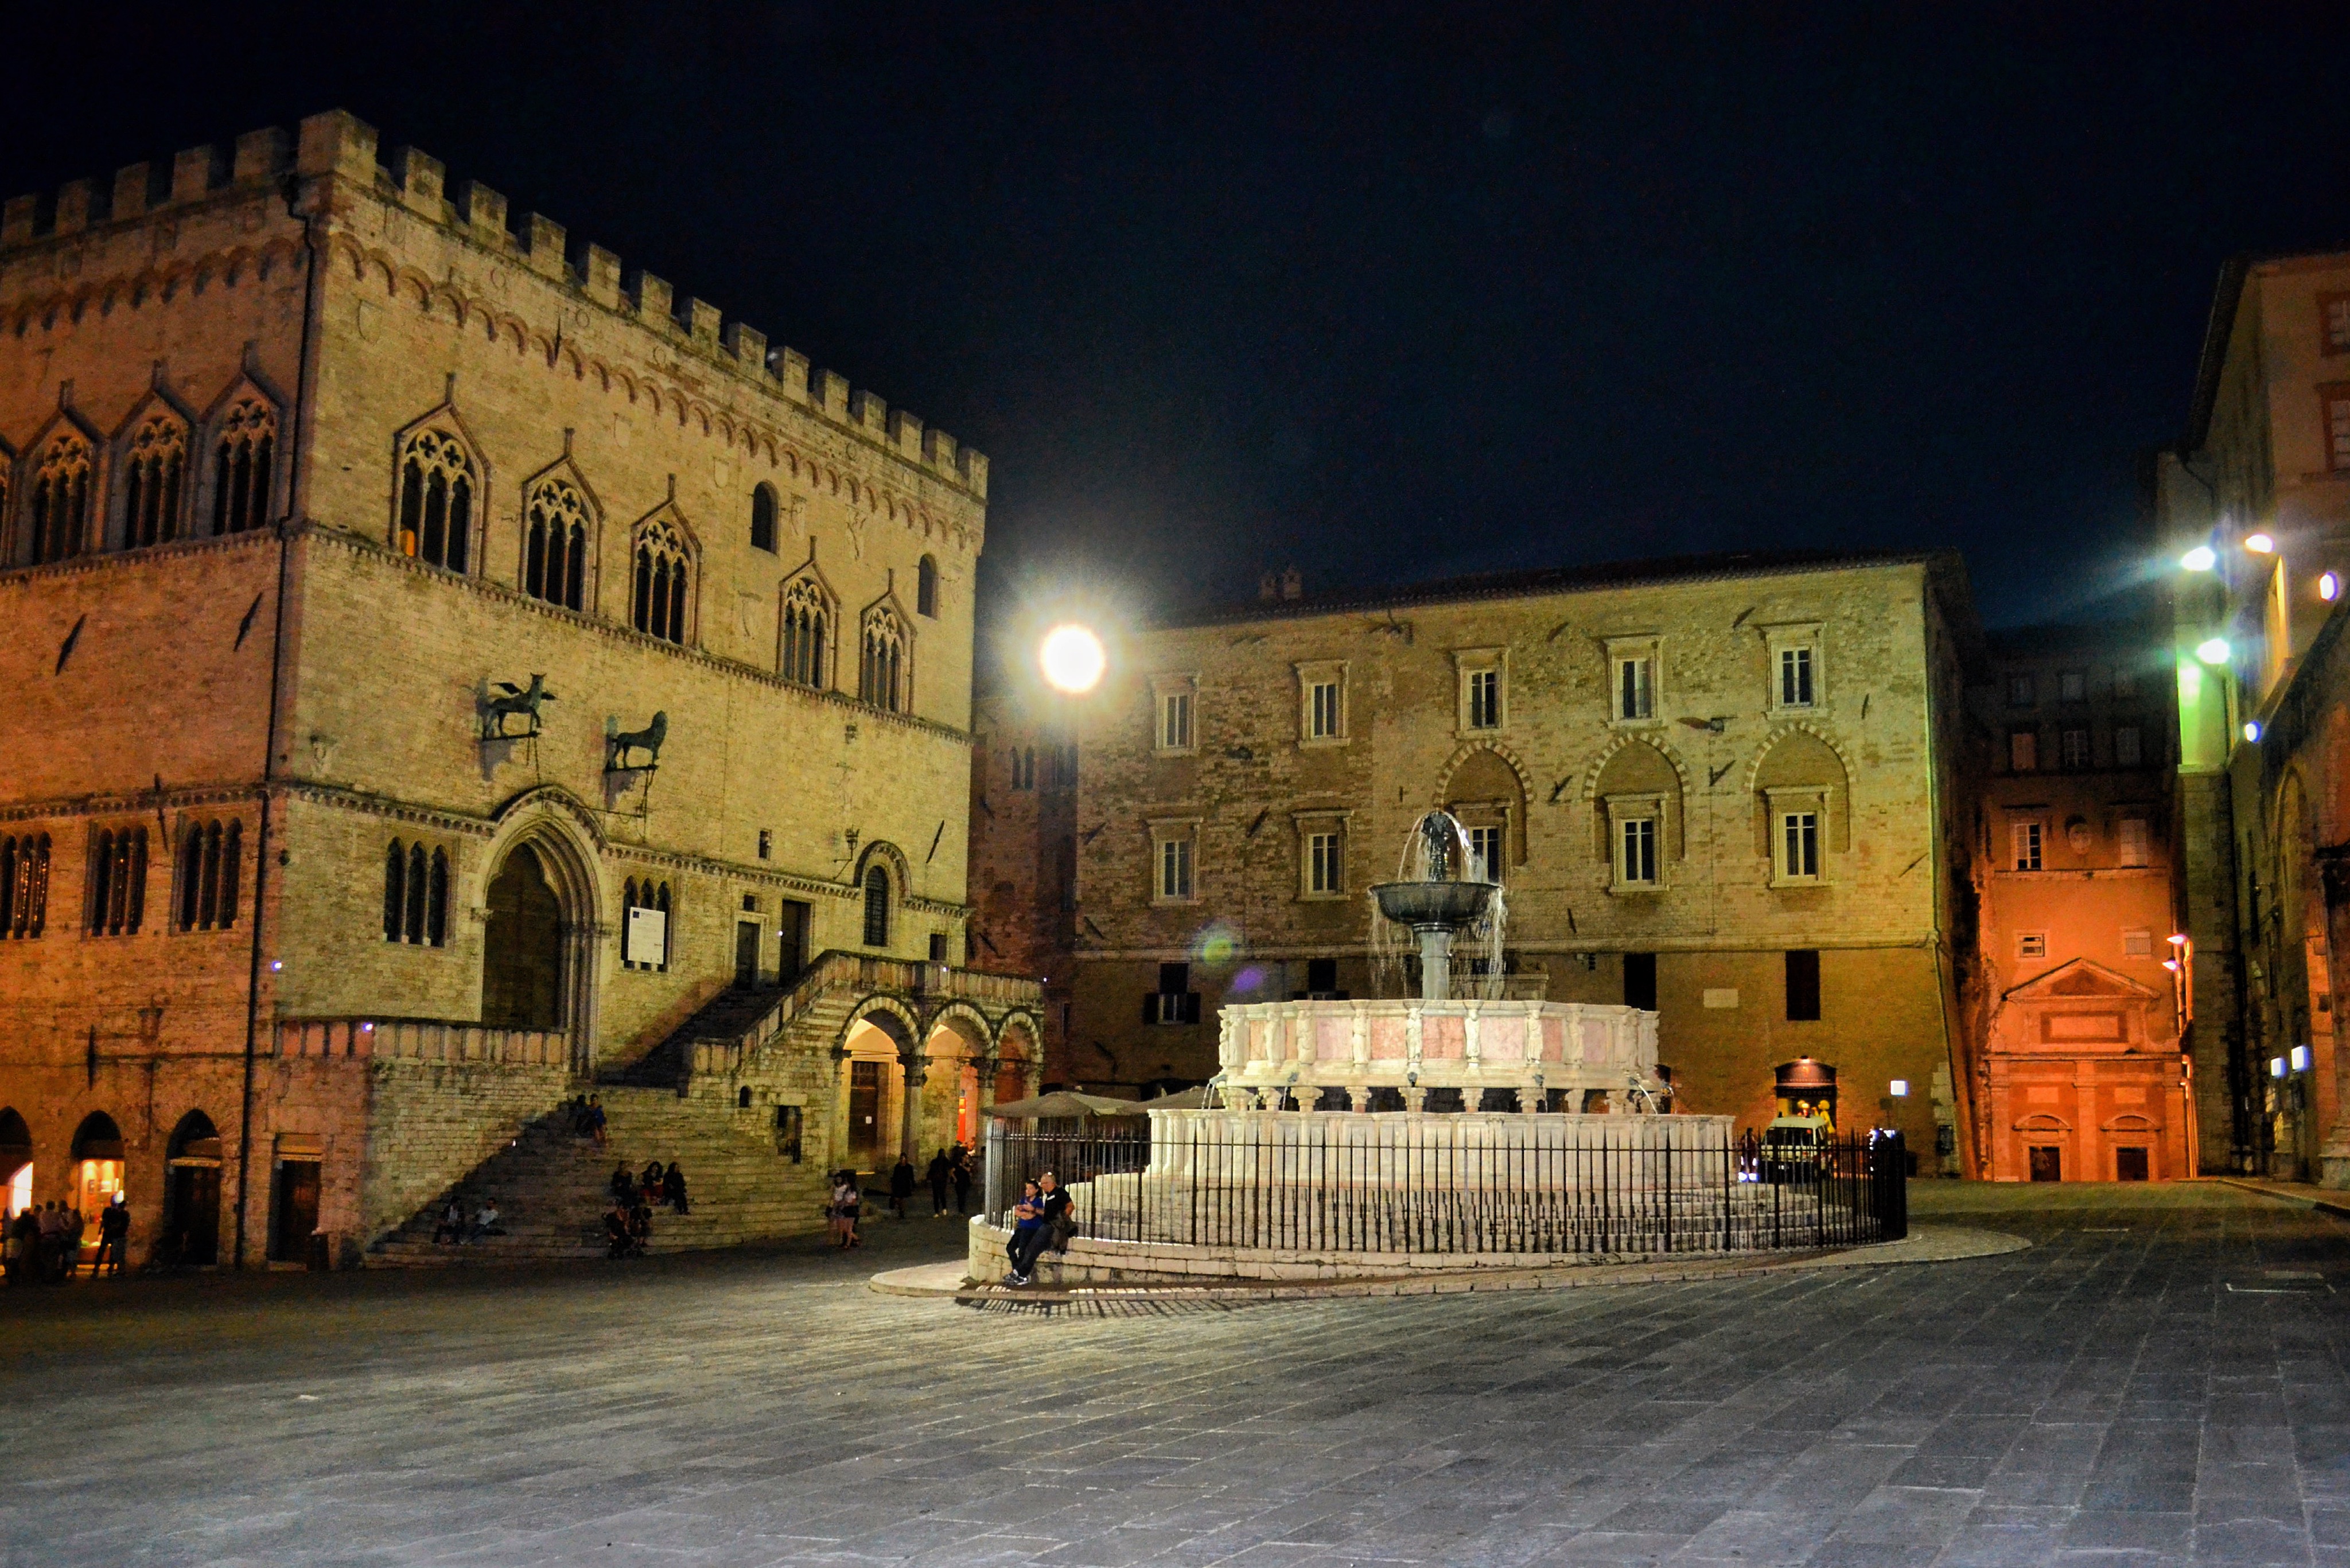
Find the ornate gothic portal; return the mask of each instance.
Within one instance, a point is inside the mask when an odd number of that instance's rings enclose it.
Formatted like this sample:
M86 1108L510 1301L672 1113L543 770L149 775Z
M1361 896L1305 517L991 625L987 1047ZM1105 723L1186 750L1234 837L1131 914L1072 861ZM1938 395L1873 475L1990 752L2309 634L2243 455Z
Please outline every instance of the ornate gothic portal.
M482 1018L484 1026L548 1030L562 1028L563 922L559 899L547 880L538 855L527 845L515 846L488 888Z

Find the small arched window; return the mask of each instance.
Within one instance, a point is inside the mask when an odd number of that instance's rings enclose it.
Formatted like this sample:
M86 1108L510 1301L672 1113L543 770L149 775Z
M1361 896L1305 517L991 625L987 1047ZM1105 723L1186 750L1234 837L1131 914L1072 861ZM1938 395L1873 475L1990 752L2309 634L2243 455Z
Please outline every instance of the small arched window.
M400 507L396 546L404 554L462 574L468 566L472 517L479 480L470 454L452 432L435 427L416 431L404 441L400 460Z
M215 820L191 821L184 829L178 858L179 898L176 920L181 930L228 929L234 925L241 860L241 823L234 818L225 822Z
M936 618L938 612L938 570L934 557L925 554L920 559L918 567L917 594L917 612L925 617Z
M665 520L657 520L639 530L636 545L632 602L632 623L638 630L674 643L684 643L688 593L688 559L686 548L675 528Z
M772 553L777 549L777 494L771 485L763 483L755 487L752 498L750 531L750 542L753 547Z
M276 428L275 409L256 396L238 398L223 419L213 457L212 533L216 536L257 529L267 524L271 501Z
M0 940L38 939L44 932L49 873L50 838L45 834L0 837Z
M805 576L787 585L783 593L780 640L780 672L784 679L805 686L821 688L827 684L826 660L829 642L830 609L822 589L811 576Z
M141 926L147 867L148 836L143 826L99 830L92 844L88 898L88 930L93 935L134 935Z
M860 660L859 700L888 711L904 711L910 704L910 672L908 667L905 629L897 614L884 606L868 612L864 622Z
M881 948L889 946L890 925L890 889L889 877L881 867L869 867L864 877L863 941L865 946Z
M92 453L88 443L78 432L62 431L47 444L32 478L29 521L32 563L40 564L65 560L80 554L85 538L93 475Z
M127 550L172 542L179 536L182 498L187 453L187 431L184 424L174 413L158 412L142 421L124 449L121 491L123 497L121 544Z
M561 477L548 477L533 488L525 504L526 525L524 588L529 596L577 611L584 608L584 576L588 540L588 506L577 487Z

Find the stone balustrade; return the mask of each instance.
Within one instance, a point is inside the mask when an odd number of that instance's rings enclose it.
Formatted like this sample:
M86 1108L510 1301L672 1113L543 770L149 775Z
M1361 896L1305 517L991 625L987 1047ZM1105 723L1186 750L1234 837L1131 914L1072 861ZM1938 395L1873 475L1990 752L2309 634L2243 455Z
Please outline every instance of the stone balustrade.
M276 1054L286 1058L386 1059L561 1068L571 1062L571 1037L567 1032L499 1028L464 1022L393 1018L279 1019L276 1032Z
M1552 1091L1606 1091L1615 1109L1632 1078L1653 1087L1658 1015L1625 1006L1522 1000L1457 999L1442 1002L1395 1000L1300 1001L1227 1005L1220 1012L1220 1066L1230 1093L1239 1091L1276 1106L1286 1096L1308 1105L1324 1087L1347 1090L1361 1106L1374 1086L1399 1089L1413 1108L1431 1087L1460 1088L1472 1111L1487 1087L1517 1092L1521 1109L1536 1110Z

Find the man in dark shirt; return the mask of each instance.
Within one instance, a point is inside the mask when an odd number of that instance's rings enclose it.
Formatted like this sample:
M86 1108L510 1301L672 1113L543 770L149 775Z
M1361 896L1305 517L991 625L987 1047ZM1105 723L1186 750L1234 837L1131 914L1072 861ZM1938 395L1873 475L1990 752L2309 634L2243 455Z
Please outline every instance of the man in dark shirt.
M1032 1274L1036 1260L1049 1247L1056 1251L1065 1248L1069 1222L1070 1197L1049 1170L1039 1177L1038 1221L1035 1228L1014 1239L1012 1261L1015 1273L1024 1280Z
M123 1271L124 1252L130 1223L130 1214L123 1195L118 1192L101 1213L99 1228L100 1240L93 1268L93 1274L109 1272L119 1275Z
M927 1168L925 1174L933 1201L933 1217L942 1215L945 1211L947 1189L950 1179L950 1166L947 1152L942 1148L936 1153Z
M908 1219L907 1204L915 1191L915 1170L910 1160L901 1154L891 1173L889 1187L892 1210L899 1220Z

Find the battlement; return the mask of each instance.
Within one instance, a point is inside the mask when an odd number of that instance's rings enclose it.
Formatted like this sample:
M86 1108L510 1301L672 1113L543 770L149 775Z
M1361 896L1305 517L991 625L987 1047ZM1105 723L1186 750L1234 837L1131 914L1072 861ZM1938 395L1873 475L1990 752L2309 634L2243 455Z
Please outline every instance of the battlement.
M0 205L0 255L234 193L252 194L294 182L339 179L359 185L380 199L499 254L760 389L844 430L853 431L983 501L987 493L987 458L831 371L811 368L807 358L694 296L677 297L670 283L590 243L570 239L564 226L536 212L510 215L504 195L469 179L451 192L442 162L405 145L380 153L378 130L345 111L332 110L304 119L296 136L274 127L240 135L232 147L204 146L180 151L168 165L140 162L119 170L109 185L87 179L69 182L52 196L19 195Z

